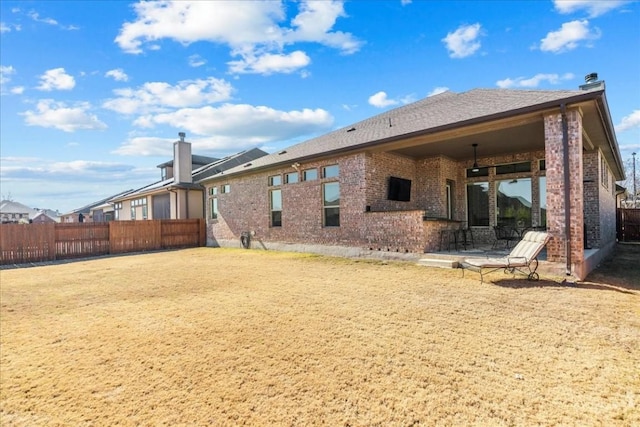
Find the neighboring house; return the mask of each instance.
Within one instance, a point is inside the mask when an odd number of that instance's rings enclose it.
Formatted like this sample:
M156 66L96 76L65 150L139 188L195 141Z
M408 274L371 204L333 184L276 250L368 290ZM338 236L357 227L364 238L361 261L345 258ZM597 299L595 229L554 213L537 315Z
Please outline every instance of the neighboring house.
M49 209L41 209L31 208L21 203L9 200L4 200L0 202L0 218L2 223L39 223L60 222L60 216L59 212Z
M1 223L29 223L30 221L39 211L29 207L21 203L10 200L2 200L0 203L0 219Z
M179 133L180 140L174 143L174 160L158 165L161 170L161 180L118 197L111 198L109 202L114 208L114 220L176 219L204 218L205 212L205 196L204 187L196 182L211 175L222 173L228 169L241 165L267 155L267 153L257 148L242 152L220 159L191 155L191 143L184 141L185 133Z
M95 202L94 202L65 214L61 215L61 222L66 223L91 222L102 222L112 219L113 211L113 207L107 202L114 197L117 197L130 192L134 190L127 190L127 191L113 195Z
M208 245L235 246L248 235L262 247L325 251L373 250L422 253L438 250L441 230L460 224L473 230L475 241L493 241L495 225L514 224L523 227L544 227L552 236L547 248L547 261L559 264L566 273L582 278L614 248L616 232L616 181L624 179L624 171L603 84L595 75L588 75L587 83L576 90L531 90L477 89L462 93L445 92L384 113L201 180L207 191Z
M43 209L45 210L41 210L31 218L31 223L60 223L60 215L58 212L47 209Z

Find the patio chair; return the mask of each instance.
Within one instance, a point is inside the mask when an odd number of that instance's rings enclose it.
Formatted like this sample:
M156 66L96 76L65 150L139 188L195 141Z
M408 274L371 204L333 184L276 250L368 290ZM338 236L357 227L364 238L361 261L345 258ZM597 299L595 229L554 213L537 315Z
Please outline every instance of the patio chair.
M505 226L494 226L495 240L493 244L492 249L496 249L500 242L505 242L505 248L509 250L510 242L518 240L518 236L514 228Z
M502 258L474 258L466 259L460 264L463 271L463 278L465 269L469 269L480 273L482 283L484 275L499 270L504 269L505 273L513 273L517 272L526 276L530 280L539 280L539 276L536 271L538 267L538 262L537 257L548 242L550 238L549 234L545 232L528 231L525 235L507 256Z

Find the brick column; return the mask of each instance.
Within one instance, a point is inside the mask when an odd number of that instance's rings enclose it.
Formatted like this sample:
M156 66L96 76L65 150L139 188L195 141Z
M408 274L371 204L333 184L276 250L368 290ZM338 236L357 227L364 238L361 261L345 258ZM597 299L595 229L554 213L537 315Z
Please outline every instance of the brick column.
M545 149L547 188L547 226L552 237L547 248L547 257L548 261L566 263L566 238L565 225L570 227L571 257L572 265L579 269L584 259L583 239L584 215L583 211L584 207L583 195L582 116L578 109L572 109L565 112L568 124L569 166L568 172L570 177L569 188L565 189L564 175L565 171L564 161L562 116L560 112L545 115L544 119L545 133ZM571 220L569 224L565 224L565 191L569 191L570 209Z

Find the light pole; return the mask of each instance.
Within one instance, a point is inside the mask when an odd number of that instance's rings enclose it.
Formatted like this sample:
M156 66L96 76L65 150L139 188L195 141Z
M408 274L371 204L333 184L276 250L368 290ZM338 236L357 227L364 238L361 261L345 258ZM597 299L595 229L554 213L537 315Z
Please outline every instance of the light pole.
M636 152L632 152L633 162L633 183L634 195L633 193L634 208L636 208L636 200L637 194L636 181L636 164L635 160Z

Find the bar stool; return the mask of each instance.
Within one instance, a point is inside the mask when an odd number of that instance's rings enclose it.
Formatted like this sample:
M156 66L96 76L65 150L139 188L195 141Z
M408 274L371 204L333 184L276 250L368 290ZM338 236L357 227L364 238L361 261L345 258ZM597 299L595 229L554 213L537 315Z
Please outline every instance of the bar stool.
M446 245L446 251L450 251L452 242L456 251L458 248L458 235L460 230L456 228L452 228L448 226L440 230L440 250L441 252Z

